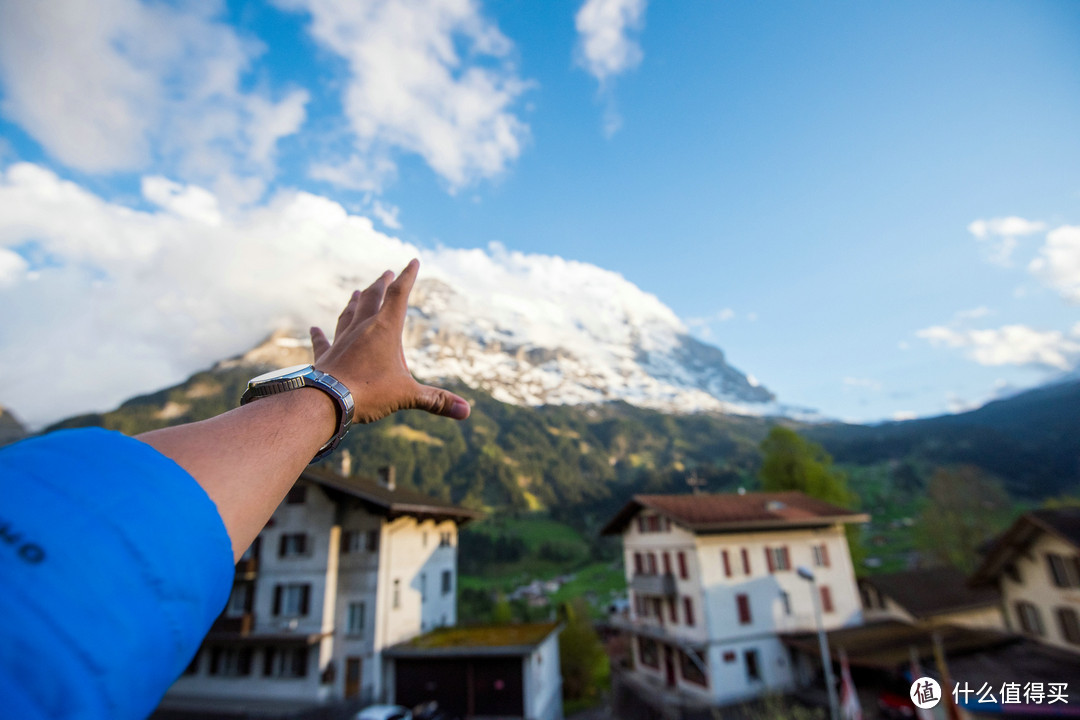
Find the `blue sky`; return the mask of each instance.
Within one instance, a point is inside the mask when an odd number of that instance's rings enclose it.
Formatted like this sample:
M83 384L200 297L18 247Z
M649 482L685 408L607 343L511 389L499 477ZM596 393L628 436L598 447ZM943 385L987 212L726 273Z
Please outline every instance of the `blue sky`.
M213 224L234 214L273 213L275 195L300 189L373 219L375 228L420 248L505 248L587 262L617 272L670 307L697 336L724 349L730 361L791 403L840 418L867 421L951 412L1074 371L1080 362L1080 5L1072 2L647 3L643 0L334 2L327 0L209 3L101 3L6 4L0 8L0 166L9 169L3 187L47 194L56 180L12 176L11 168L30 162L109 206L85 211L121 228L124 206L146 213L160 207ZM91 255L105 285L123 263L110 250L33 242L54 232L28 211L0 221L0 302L19 306L17 321L0 333L0 358L6 364L44 341L29 326L54 327L60 308L36 301L21 277ZM133 351L155 359L155 318L147 316L101 360ZM151 384L191 367L144 377ZM114 299L137 309L137 294Z

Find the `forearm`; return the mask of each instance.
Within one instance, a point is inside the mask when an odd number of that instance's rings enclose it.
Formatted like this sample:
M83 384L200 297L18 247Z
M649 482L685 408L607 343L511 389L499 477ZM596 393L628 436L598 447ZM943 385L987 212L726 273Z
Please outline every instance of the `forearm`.
M320 448L335 433L336 412L333 400L319 389L304 388L258 400L208 420L144 433L136 437L173 460L191 474L215 503L231 539L234 556L237 560L258 534L290 488Z

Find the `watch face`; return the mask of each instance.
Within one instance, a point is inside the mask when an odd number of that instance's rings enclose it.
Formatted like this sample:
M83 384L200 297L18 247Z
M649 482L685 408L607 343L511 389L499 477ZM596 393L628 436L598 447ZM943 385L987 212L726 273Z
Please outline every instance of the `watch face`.
M254 378L249 381L249 386L273 380L282 379L287 379L302 375L314 367L309 364L302 364L280 369L274 370Z

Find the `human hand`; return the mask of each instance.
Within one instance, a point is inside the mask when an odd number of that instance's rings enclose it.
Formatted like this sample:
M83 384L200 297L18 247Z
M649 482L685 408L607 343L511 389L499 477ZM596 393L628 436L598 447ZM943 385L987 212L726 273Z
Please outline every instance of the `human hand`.
M444 389L421 384L414 379L407 367L402 344L402 335L409 296L418 272L419 262L414 258L396 279L389 269L364 291L355 291L339 317L332 344L320 327L311 327L316 369L328 373L346 385L352 393L355 405L354 422L370 423L403 409L419 409L460 420L468 417L471 408L464 399Z

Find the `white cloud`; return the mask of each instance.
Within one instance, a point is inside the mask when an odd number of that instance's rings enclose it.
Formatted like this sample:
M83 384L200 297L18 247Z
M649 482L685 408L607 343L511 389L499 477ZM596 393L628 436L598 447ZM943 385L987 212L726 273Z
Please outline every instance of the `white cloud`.
M579 34L578 55L577 62L603 85L611 78L637 66L642 61L643 53L636 39L631 36L632 32L640 30L643 24L647 0L587 0L575 15L575 25Z
M909 411L904 411L903 410L894 412L892 416L892 420L897 421L904 421L916 419L918 416L915 412Z
M385 227L397 230L402 228L399 218L400 208L390 204L385 204L376 199L372 204L372 212L375 216Z
M1080 303L1080 226L1062 226L1048 233L1046 240L1037 257L1030 262L1029 269L1040 281L1058 292L1067 300L1074 303Z
M988 262L1004 267L1010 267L1012 263L1012 256L1018 245L1018 237L1039 233L1046 229L1046 224L1038 221L1032 221L1016 216L987 219L978 219L969 224L968 231L978 239L986 244L986 258Z
M22 2L0 3L0 83L3 87L3 112L41 143L47 152L66 166L90 173L144 170L153 166L190 181L207 183L222 178L216 189L243 191L231 200L250 201L262 191L261 179L273 174L274 149L279 139L297 131L305 118L306 91L296 90L275 101L269 94L241 90L241 80L262 47L239 38L233 30L214 18L223 9L220 3L143 4L133 0L103 0L91 4L77 0L57 0L45 6Z
M427 251L376 231L368 218L349 214L338 202L295 190L277 194L263 207L241 209L220 205L208 191L151 177L143 183L144 193L158 208L145 212L107 201L41 167L25 162L0 171L0 305L4 309L0 346L0 367L33 366L49 384L10 383L0 388L0 402L34 425L74 413L108 409L132 395L170 385L221 359L245 351L277 326L332 325L350 289L368 283L386 268L399 269L414 255L424 262L422 281L441 281L466 291L445 308L439 318L459 317L462 327L479 319L511 343L564 348L588 360L590 352L615 352L630 346L633 335L646 329L637 341L646 353L685 329L669 308L613 272L556 257L529 255L494 246L487 250L441 248ZM24 259L10 249L29 244L48 260L32 279Z
M355 155L343 162L322 162L315 165L312 176L354 188L377 191L393 171L392 155L397 152L416 153L455 190L481 179L495 176L520 154L529 129L510 109L529 84L519 78L511 60L513 45L494 24L483 17L475 0L422 0L406 3L389 0L277 0L282 8L310 13L310 33L316 41L346 61L349 69L342 103L355 141Z
M967 310L963 310L956 313L954 320L955 322L960 323L968 320L977 319L989 315L992 311L988 308L984 306L981 306Z
M934 326L919 331L915 334L935 346L941 346L963 350L968 357L983 366L1025 365L1066 370L1075 366L1080 356L1080 334L1073 332L1071 337L1060 331L1039 331L1023 325L1010 325L995 329L971 330L959 330L952 327Z

